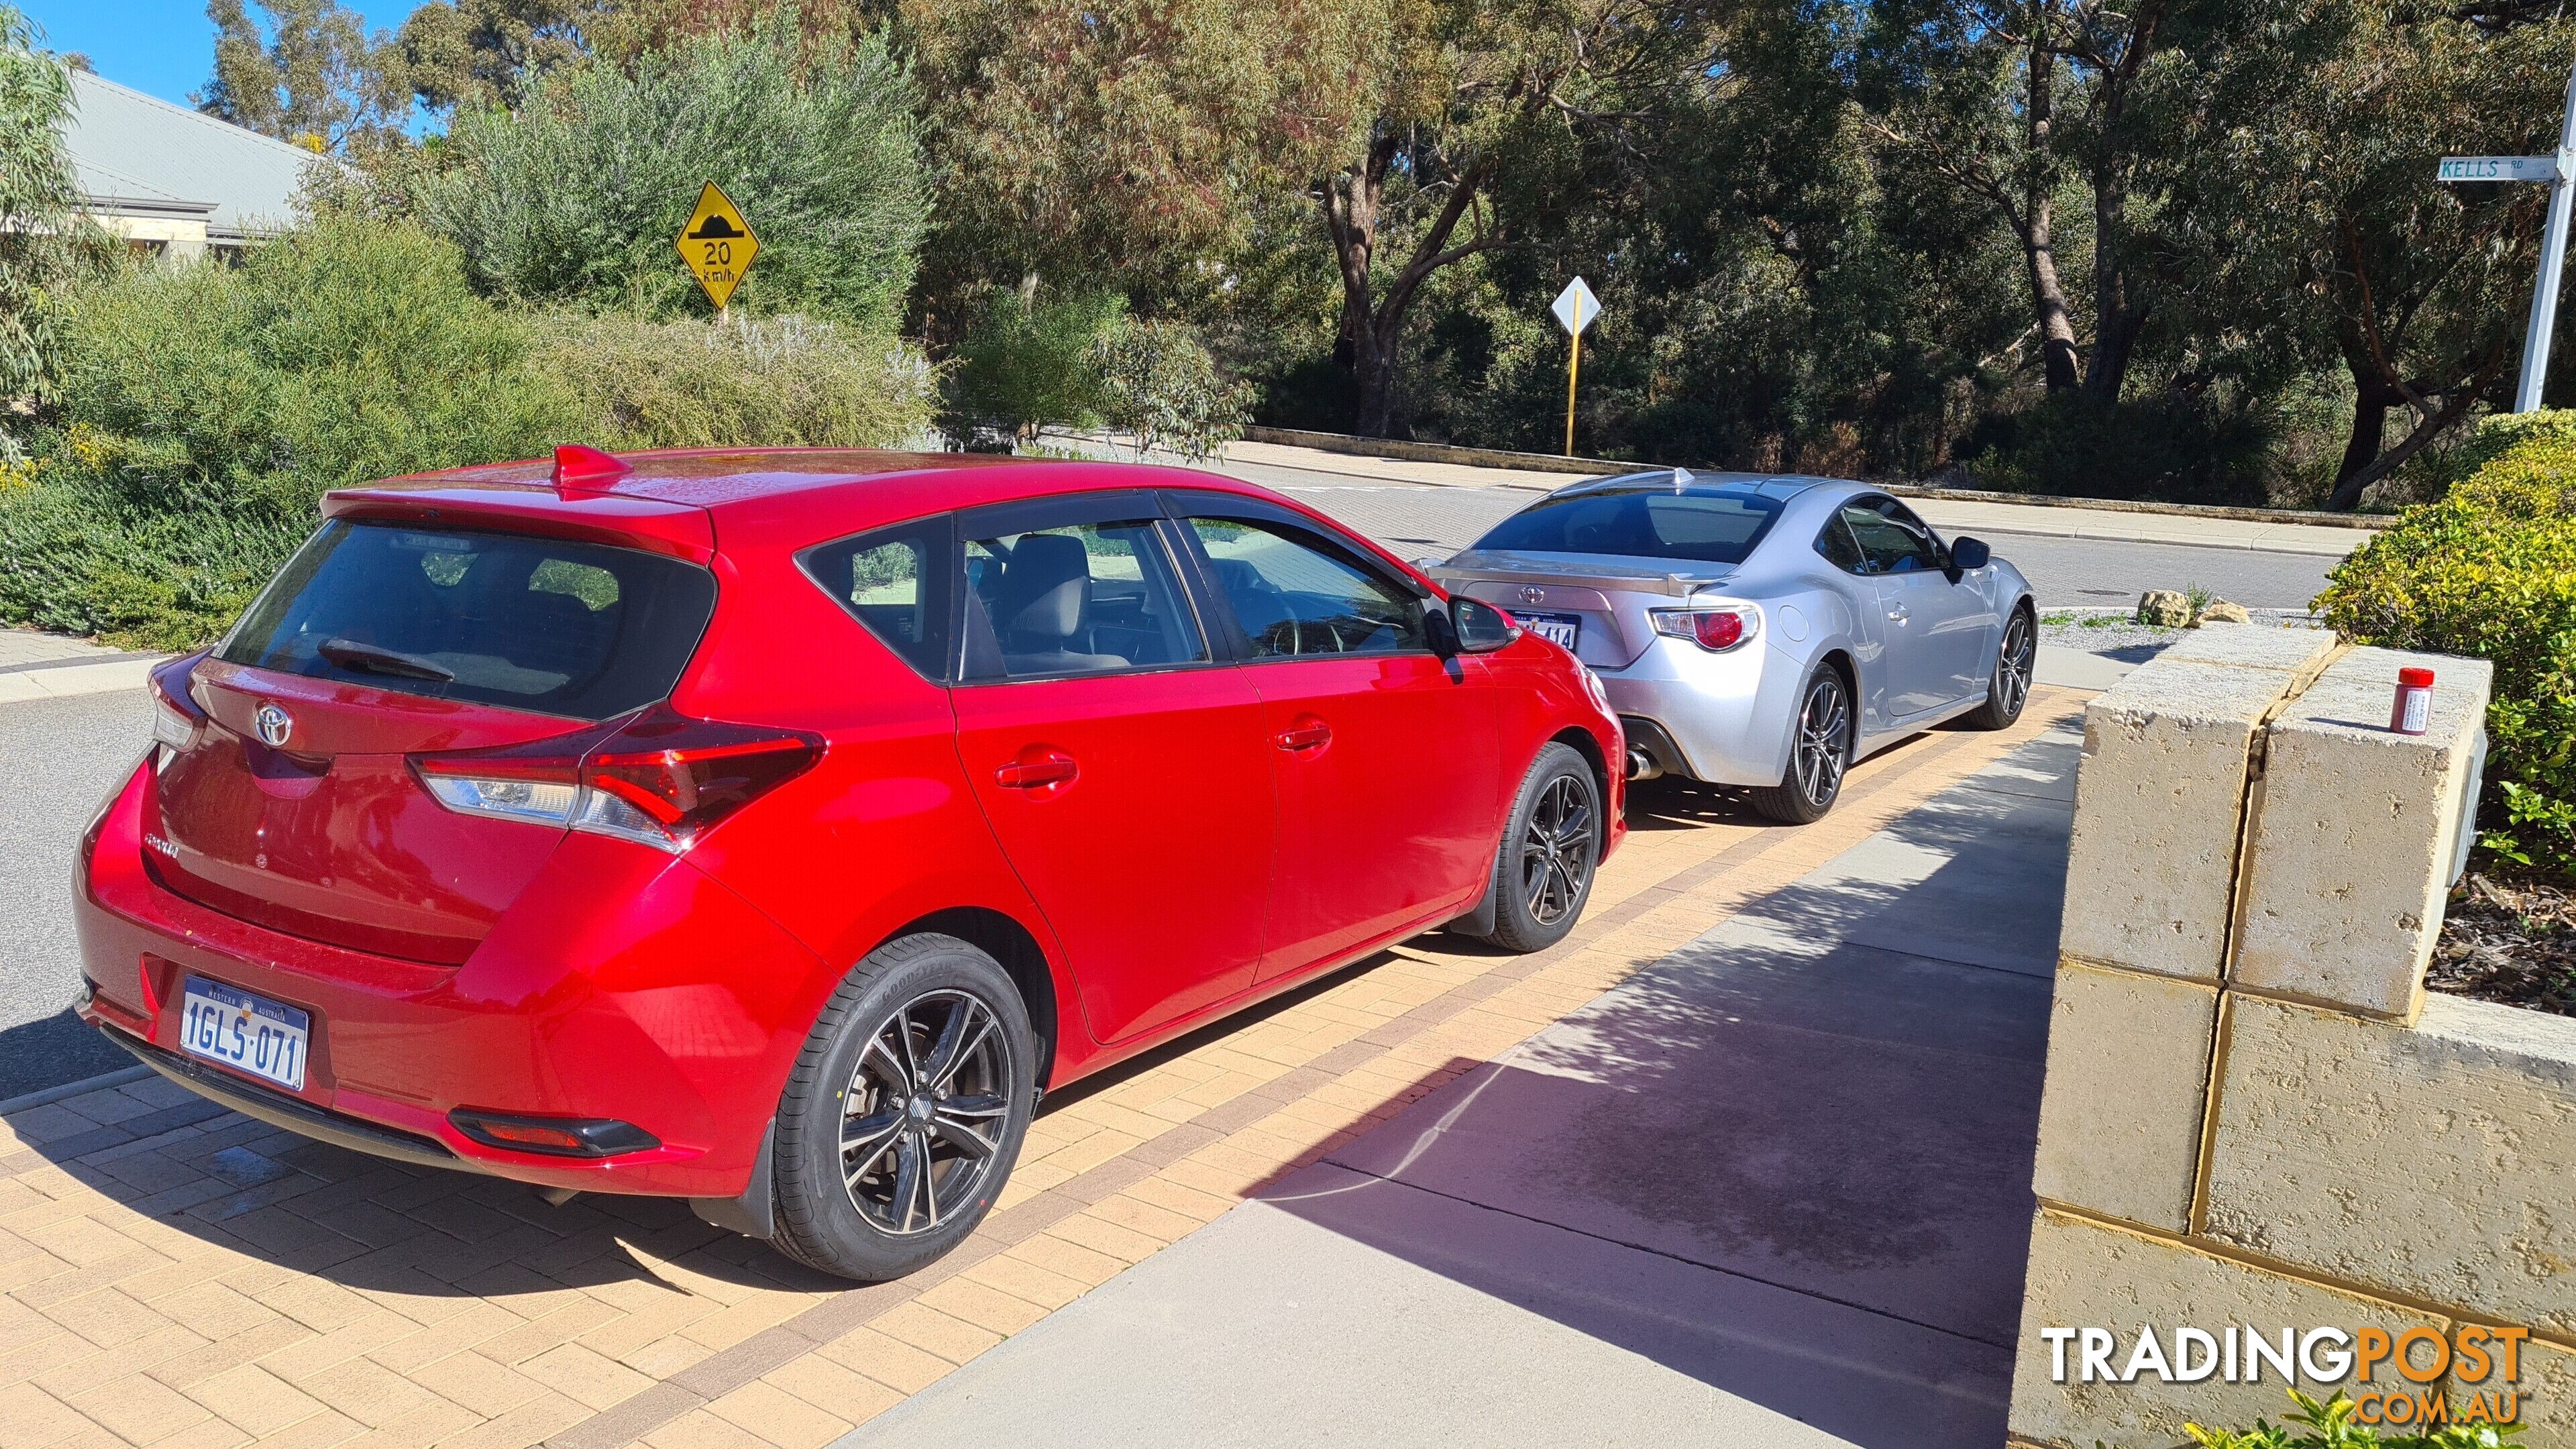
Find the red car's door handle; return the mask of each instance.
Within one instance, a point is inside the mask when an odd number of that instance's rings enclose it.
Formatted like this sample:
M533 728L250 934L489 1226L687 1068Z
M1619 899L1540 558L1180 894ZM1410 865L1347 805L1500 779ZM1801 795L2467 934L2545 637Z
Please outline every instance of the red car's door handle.
M1275 735L1275 742L1282 750L1297 751L1319 748L1329 742L1331 735L1329 727L1319 720L1304 719Z
M1014 761L1000 766L995 777L998 784L1008 788L1031 789L1070 781L1077 774L1077 765L1073 758L1058 751L1033 758Z

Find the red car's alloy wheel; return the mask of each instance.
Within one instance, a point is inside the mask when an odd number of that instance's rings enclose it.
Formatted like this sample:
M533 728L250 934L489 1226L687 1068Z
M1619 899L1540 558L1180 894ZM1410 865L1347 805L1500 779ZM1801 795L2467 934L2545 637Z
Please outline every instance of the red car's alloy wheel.
M1563 774L1548 784L1528 818L1524 831L1521 868L1522 888L1531 919L1541 926L1553 926L1573 912L1582 902L1597 853L1591 792L1580 776Z
M902 1237L931 1232L982 1201L998 1156L1003 1120L1009 1111L1009 1043L992 1010L970 993L939 989L914 998L893 1012L872 1032L846 1087L840 1139L843 1179L851 1201L867 1224L888 1235Z

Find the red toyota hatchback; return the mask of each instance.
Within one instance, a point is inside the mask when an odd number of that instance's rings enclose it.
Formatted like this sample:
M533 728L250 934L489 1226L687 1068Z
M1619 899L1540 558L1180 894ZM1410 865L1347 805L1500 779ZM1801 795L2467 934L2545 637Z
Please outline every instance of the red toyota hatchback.
M1151 467L797 450L609 455L567 447L555 460L402 478L329 496L323 525L219 646L157 670L155 746L88 831L78 891L88 1018L158 1071L216 1101L310 1136L404 1161L499 1174L548 1188L688 1197L704 1217L834 1273L879 1280L928 1263L973 1229L1006 1181L1040 1093L1436 925L1532 951L1570 930L1621 828L1620 725L1573 658L1286 499L1222 477Z

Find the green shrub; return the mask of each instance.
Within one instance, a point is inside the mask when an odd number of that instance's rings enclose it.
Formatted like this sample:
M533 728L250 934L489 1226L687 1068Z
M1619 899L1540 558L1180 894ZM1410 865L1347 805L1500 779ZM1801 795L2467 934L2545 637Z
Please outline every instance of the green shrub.
M253 251L241 266L138 266L76 293L70 301L60 409L63 421L99 435L117 480L139 494L236 506L267 506L307 518L320 491L365 479L536 453L572 422L568 400L529 375L527 328L483 302L466 284L455 249L414 227L344 216L299 229Z
M78 288L66 299L58 427L37 436L34 485L0 492L0 618L164 647L190 643L219 629L312 526L322 491L382 476L539 454L556 439L581 435L577 400L528 366L528 329L484 303L467 285L455 249L415 228L341 215L259 247L239 266L132 266Z
M34 48L35 30L18 8L0 3L0 216L10 219L0 230L0 395L15 397L34 395L44 386L58 340L58 294L105 237L79 213L81 191L62 145L62 131L74 107L68 70L61 58Z
M1100 381L1100 412L1109 429L1131 436L1139 452L1162 447L1196 460L1212 456L1224 442L1240 437L1254 391L1249 384L1226 377L1193 328L1178 322L1128 320L1096 341L1091 353Z
M263 509L233 511L195 500L171 504L125 488L111 478L48 466L33 486L0 494L0 619L77 634L96 634L118 644L171 651L197 646L229 625L310 529L310 522Z
M716 180L740 207L762 245L731 305L756 313L796 312L888 331L899 320L930 206L913 82L880 40L799 39L793 6L774 11L750 32L703 35L639 58L631 71L603 63L569 68L540 80L518 110L460 107L445 143L459 164L420 184L419 204L429 224L462 245L477 283L501 295L666 316L705 315L708 305L672 247L707 181Z
M2490 829L2482 843L2517 861L2576 875L2576 674L2576 430L2542 422L2436 501L2410 510L2335 569L2317 605L2338 631L2364 643L2486 657L2496 665L2495 690L2487 721L2493 748L2487 772Z
M620 314L562 314L539 321L533 365L574 400L593 428L584 439L615 448L781 445L880 447L901 443L929 426L934 391L932 368L918 352L895 338L793 317L715 325L700 321L655 322Z
M2576 439L2576 409L2548 409L2526 413L2491 414L2469 427L2457 429L2416 456L2379 490L2413 502L2439 501L2452 488L2513 447L2534 438Z
M1160 447L1199 459L1241 434L1254 390L1226 375L1192 327L1184 322L1134 319L1121 296L1102 293L1075 293L1030 302L1016 293L998 294L961 340L951 406L966 422L999 425L1029 436L1040 424L1109 429L1130 436L1139 451Z
M1088 427L1101 423L1100 388L1091 353L1103 337L1126 321L1125 299L1109 293L1048 293L1032 301L1016 292L997 293L959 341L952 383L952 408L966 420L1028 432L1045 423Z

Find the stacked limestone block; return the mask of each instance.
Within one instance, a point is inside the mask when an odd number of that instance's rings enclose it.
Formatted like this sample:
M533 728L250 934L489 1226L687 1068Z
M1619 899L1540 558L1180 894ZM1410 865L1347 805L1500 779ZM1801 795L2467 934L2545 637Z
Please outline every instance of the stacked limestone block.
M2184 1422L2242 1425L2290 1407L2281 1383L2056 1383L2041 1329L2073 1325L2111 1327L2126 1351L2139 1328L2435 1325L2529 1328L2521 1374L2530 1444L2576 1443L2576 1021L2426 994L2422 987L2463 825L2491 672L2485 662L2344 648L2316 631L2206 628L2097 698L2088 709L2035 1178L2039 1197L2011 1422L2019 1442L2160 1449L2182 1442ZM2436 706L2426 735L2400 736L2387 726L2399 666L2437 670ZM2347 1389L2400 1387L2385 1364L2368 1387L2347 1376Z

